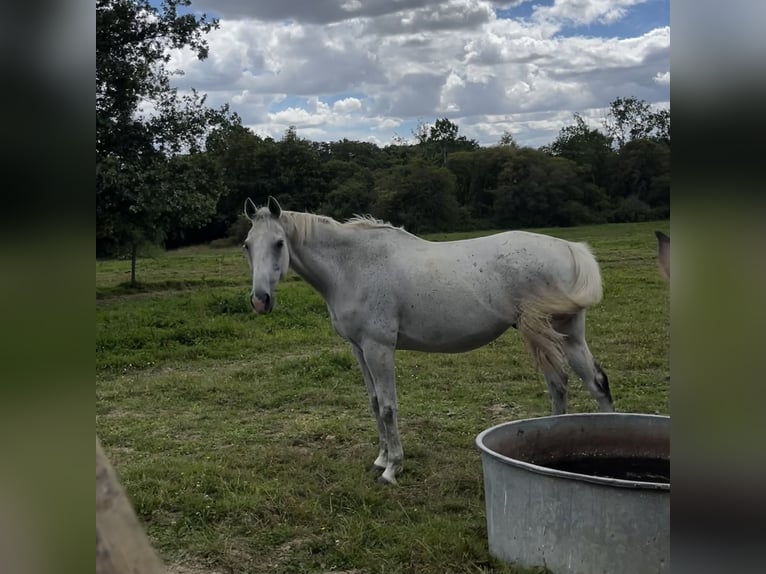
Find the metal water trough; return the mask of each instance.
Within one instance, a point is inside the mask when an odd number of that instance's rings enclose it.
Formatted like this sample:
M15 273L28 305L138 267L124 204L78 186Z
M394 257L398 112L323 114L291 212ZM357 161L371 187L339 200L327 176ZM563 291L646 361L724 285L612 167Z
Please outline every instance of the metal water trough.
M611 574L669 573L670 462L670 419L666 416L626 413L595 413L551 416L507 422L482 431L476 439L482 458L489 552L503 561L529 567L544 566L554 573Z

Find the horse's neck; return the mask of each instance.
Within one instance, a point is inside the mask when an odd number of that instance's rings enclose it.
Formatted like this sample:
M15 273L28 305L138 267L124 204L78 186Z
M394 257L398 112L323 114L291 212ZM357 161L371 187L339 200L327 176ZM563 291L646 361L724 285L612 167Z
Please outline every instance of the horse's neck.
M320 216L296 212L282 212L285 219L290 251L290 264L297 274L313 287L326 299L333 293L334 286L342 271L339 264L339 258L345 250L345 243L342 231L338 225L333 222L323 221Z

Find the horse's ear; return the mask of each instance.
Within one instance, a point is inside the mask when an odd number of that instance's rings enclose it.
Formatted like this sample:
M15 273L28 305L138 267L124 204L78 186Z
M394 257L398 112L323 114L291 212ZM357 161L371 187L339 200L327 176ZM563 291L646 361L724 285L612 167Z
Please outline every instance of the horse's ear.
M257 210L256 206L250 197L245 200L244 207L244 212L245 216L252 220Z
M272 216L276 218L280 217L282 211L280 206L276 199L272 196L269 196L267 204L270 212Z
M658 260L662 274L666 281L670 281L670 237L660 231L654 231L658 241Z

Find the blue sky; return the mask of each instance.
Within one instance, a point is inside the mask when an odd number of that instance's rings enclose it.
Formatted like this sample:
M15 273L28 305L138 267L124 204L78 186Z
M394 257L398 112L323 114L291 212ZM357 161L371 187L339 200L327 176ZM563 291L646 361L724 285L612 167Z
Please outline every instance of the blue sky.
M660 108L669 106L670 0L446 0L313 0L196 0L190 9L220 18L220 29L209 34L210 57L201 63L184 51L175 52L172 64L186 72L175 80L180 90L195 88L208 94L210 104L228 103L254 132L278 138L292 125L300 136L321 142L347 138L387 145L396 137L411 139L416 126L445 116L459 125L460 133L487 145L495 144L506 130L522 145L547 145L577 112L597 127L614 98L634 96Z
M670 26L670 0L655 0L640 3L627 7L625 16L608 24L597 21L586 24L569 23L559 32L559 36L574 36L583 35L599 37L629 37L638 35L655 28ZM518 18L530 20L535 10L541 7L550 7L554 5L554 0L530 1L505 9L495 9L497 18Z

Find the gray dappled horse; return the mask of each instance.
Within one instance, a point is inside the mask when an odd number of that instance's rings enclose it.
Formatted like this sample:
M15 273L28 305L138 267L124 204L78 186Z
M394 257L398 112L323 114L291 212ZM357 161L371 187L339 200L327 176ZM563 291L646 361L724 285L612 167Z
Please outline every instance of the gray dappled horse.
M517 328L547 381L554 415L567 412L567 377L564 368L566 362L579 375L602 411L613 411L607 376L592 357L585 339L585 311L603 298L599 266L587 245L529 232L513 231L462 241L430 242L386 223L366 217L356 217L344 224L320 215L282 210L275 198L269 196L267 206L258 208L248 197L244 212L251 219L251 228L243 247L252 272L251 306L256 313L270 313L275 304L275 287L291 267L325 299L335 331L349 342L360 367L378 428L379 452L373 466L382 471L379 482L395 484L404 460L397 423L397 398L395 382L394 355L396 349L446 353L470 351L493 341L510 327Z

